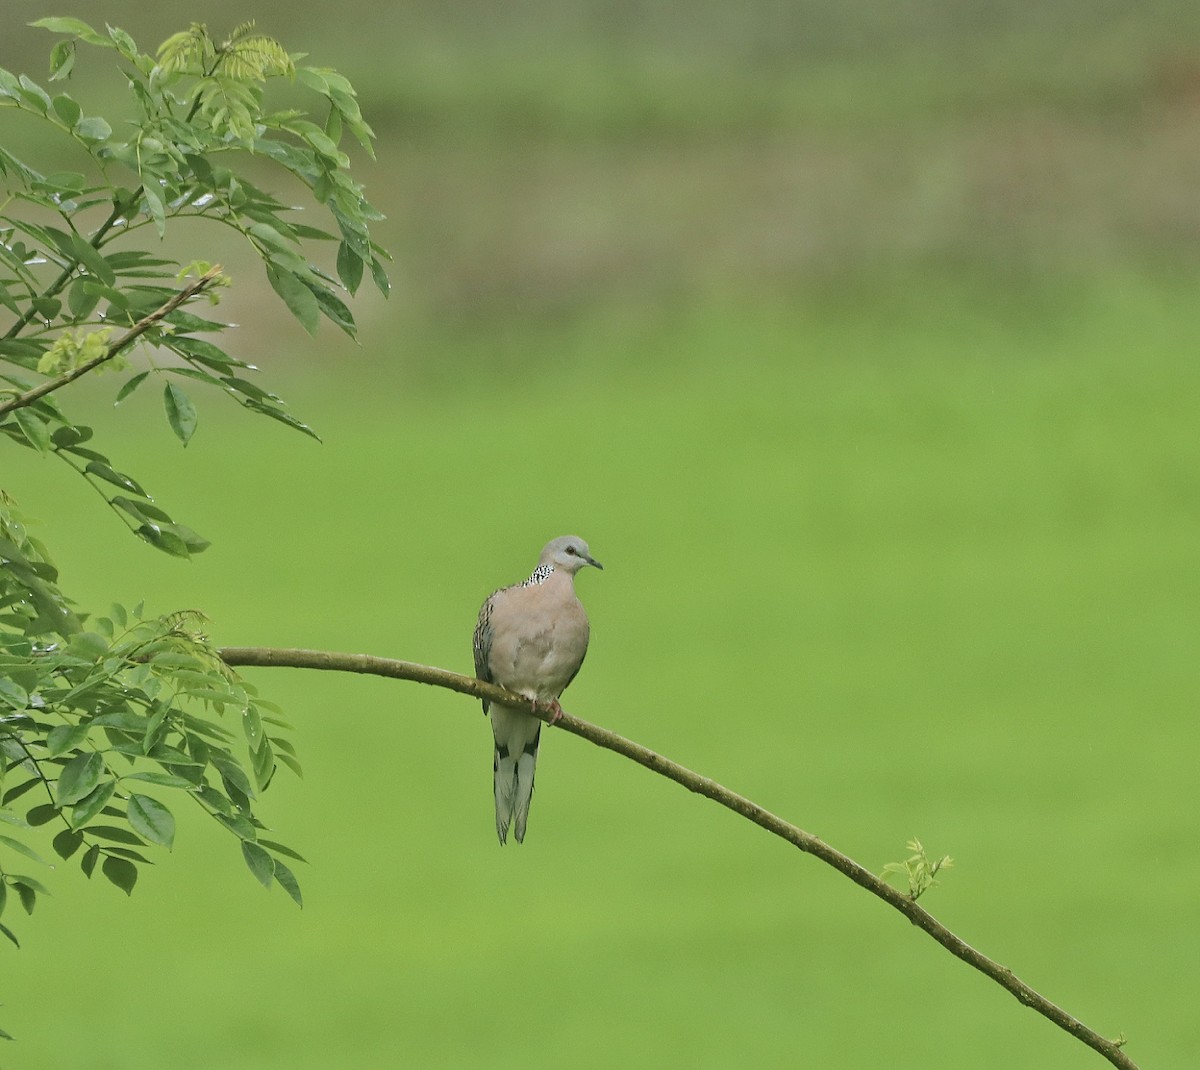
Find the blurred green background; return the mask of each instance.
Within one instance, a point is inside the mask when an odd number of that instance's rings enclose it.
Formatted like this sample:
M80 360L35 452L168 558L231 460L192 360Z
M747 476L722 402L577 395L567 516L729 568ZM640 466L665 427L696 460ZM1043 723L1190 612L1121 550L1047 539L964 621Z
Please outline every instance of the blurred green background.
M220 644L298 645L396 656L468 671L475 611L491 588L527 576L543 540L575 530L607 566L578 584L593 621L593 648L566 706L723 781L879 870L915 835L957 864L924 902L951 927L1107 1036L1123 1031L1143 1068L1191 1066L1200 1051L1200 844L1197 813L1200 464L1200 7L1193 2L773 3L529 0L518 4L212 2L182 15L125 0L74 8L9 0L0 16L1 65L43 78L51 37L23 24L47 13L118 23L148 49L196 16L218 33L245 19L350 76L379 135L379 162L360 165L395 261L393 299L360 299L361 348L325 328L313 342L289 319L236 246L190 246L188 254L232 265L234 344L326 439L320 446L201 395L201 430L181 452L148 391L113 414L114 377L74 400L73 414L107 436L109 454L215 545L190 566L135 544L74 478L23 454L3 462L3 483L44 525L67 589L87 605L147 598L151 610L202 607ZM545 737L527 845L494 844L487 723L466 699L413 685L274 670L252 676L294 719L306 779L279 777L263 807L281 837L306 853L304 911L256 885L220 831L183 814L176 853L145 874L131 900L64 867L3 969L4 1066L49 1068L719 1066L1087 1068L1101 1059L1015 1002L842 878L708 803L564 734ZM106 53L83 52L72 92L123 105Z

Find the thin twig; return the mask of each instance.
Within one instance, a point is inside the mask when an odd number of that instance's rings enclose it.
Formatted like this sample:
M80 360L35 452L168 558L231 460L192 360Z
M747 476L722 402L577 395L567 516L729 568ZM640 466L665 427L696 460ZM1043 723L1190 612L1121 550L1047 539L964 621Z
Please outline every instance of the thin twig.
M1013 972L970 946L909 897L825 842L722 785L628 739L566 713L556 726L615 752L731 810L832 867L903 914L907 919L960 959L989 977L1020 1001L1102 1055L1120 1070L1139 1070L1122 1049L1123 1041L1113 1041L1100 1035L1016 977ZM221 658L231 666L286 667L355 672L413 681L441 687L508 706L531 708L528 700L489 683L435 667L373 656L298 649L232 647L220 649ZM549 720L540 711L534 715Z
M221 274L221 267L216 266L186 285L161 306L137 322L96 357L65 373L41 384L0 404L0 418L11 411L24 407L74 381L111 359L135 341L151 327L196 295L207 289L215 283Z

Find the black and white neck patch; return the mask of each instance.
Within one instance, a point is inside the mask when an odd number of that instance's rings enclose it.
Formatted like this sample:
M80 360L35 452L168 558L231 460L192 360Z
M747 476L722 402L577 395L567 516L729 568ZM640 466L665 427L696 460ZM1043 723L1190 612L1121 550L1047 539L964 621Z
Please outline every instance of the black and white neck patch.
M519 586L526 587L543 583L555 570L553 565L549 564L540 564L534 571L529 578Z

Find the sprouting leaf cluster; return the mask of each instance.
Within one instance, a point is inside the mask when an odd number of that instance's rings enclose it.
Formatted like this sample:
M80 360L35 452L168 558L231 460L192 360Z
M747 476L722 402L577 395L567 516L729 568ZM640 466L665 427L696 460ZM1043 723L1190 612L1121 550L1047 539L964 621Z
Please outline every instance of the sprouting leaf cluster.
M931 887L937 885L936 874L942 870L952 867L953 859L947 855L935 860L930 858L920 840L913 838L906 843L906 848L912 853L904 861L885 864L880 875L886 878L893 876L902 878L906 882L909 896L914 902Z
M88 878L97 872L129 894L155 848L172 848L176 832L175 810L195 805L231 834L253 874L266 885L276 882L299 904L300 888L288 861L300 856L273 839L255 813L255 802L282 764L300 771L278 710L226 667L200 631L204 618L193 612L154 617L116 604L102 617L77 614L57 585L57 572L6 496L0 491L0 768L0 934L18 940L2 916L11 891L28 914L46 887L24 871L30 863L44 867L47 853L76 862Z
M49 90L30 78L0 69L0 113L13 108L39 118L78 147L90 165L85 171L43 173L0 145L0 318L0 380L0 432L18 444L60 458L84 476L138 536L169 553L188 557L208 544L177 522L91 440L91 431L68 417L50 394L29 398L50 377L64 381L77 368L129 370L126 349L141 346L148 366L127 376L116 393L120 402L153 378L161 385L164 414L173 433L186 445L198 427L198 411L190 393L198 384L221 391L246 408L316 437L277 396L254 382L254 368L218 344L228 324L193 310L196 303L220 298L216 285L180 293L187 278L203 275L210 265L194 264L183 270L153 248L175 220L204 220L236 230L260 258L268 284L310 334L324 318L354 337L356 322L342 295L354 295L366 274L387 294L386 254L370 237L369 224L380 217L349 173L350 159L340 145L346 133L370 153L373 138L350 83L336 71L301 65L277 42L245 23L220 42L199 23L165 41L155 56L140 52L128 33L111 26L102 34L79 19L41 18L35 24L62 36L51 53ZM110 124L60 88L74 68L80 44L110 49L128 84L136 112L133 123ZM296 212L246 176L249 158L269 161L303 185L330 222L326 229L299 221ZM269 82L298 82L319 103L321 122L296 109L272 111L264 103ZM325 242L332 245L328 271L313 261L308 250ZM128 332L141 326L122 348L114 347L114 332Z

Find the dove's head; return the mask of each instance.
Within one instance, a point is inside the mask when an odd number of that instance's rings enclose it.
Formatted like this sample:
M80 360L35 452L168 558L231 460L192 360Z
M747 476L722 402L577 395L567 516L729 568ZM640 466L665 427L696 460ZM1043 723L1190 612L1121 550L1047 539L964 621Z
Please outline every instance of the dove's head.
M582 538L572 535L558 537L545 545L538 564L551 565L555 568L573 574L588 565L603 569L602 565L591 556L588 545Z

